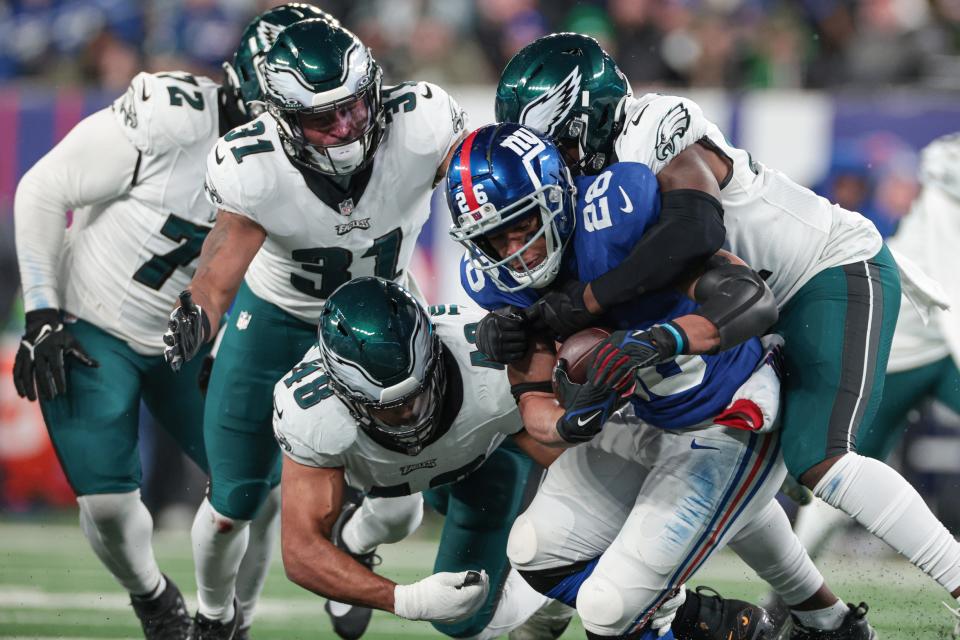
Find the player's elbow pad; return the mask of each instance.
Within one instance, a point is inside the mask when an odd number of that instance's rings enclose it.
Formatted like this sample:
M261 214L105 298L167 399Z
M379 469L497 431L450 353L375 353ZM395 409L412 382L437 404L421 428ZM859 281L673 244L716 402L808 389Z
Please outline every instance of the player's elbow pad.
M694 290L694 298L701 306L695 313L704 317L716 326L720 336L720 350L728 349L765 332L778 320L778 310L773 293L760 276L747 266L728 263L705 272L699 279Z
M721 249L725 239L722 203L709 194L692 188L665 192L662 196L659 221L648 230L620 265L592 282L591 289L598 303L605 309L630 300L639 295L675 284Z

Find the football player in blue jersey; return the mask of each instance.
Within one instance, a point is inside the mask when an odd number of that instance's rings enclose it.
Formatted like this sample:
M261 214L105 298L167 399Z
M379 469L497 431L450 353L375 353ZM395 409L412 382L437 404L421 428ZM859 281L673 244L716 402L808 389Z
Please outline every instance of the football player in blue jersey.
M775 423L780 395L774 360L757 337L778 318L773 296L759 276L731 254L720 253L701 273L690 273L685 289L649 292L610 308L598 322L614 330L598 347L583 384L572 384L562 360L553 373L556 356L548 317L559 307L547 303L568 282L589 281L619 265L661 213L656 176L642 163L616 163L597 175L572 180L558 149L549 140L521 126L501 123L473 131L456 151L447 176L445 203L453 218L452 236L467 248L460 272L467 294L490 312L478 328L478 346L489 355L510 363L508 371L527 431L545 444L572 447L555 462L531 507L515 523L507 550L514 565L537 590L577 607L590 638L644 637L651 614L671 598L716 549L727 543L799 613L805 626L794 638L820 637L821 623L842 608L844 623L830 638L873 638L863 606L849 608L833 595L789 528L785 514L772 499L784 475ZM770 626L763 612L743 602L715 601L697 593L680 610L672 628L681 638L765 638ZM691 622L707 605L717 613L708 628Z

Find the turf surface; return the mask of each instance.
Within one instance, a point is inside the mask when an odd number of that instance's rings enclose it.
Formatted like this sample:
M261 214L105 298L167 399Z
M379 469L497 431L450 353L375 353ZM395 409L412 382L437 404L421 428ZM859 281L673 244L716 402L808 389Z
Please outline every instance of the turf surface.
M0 638L137 638L139 630L125 595L92 554L73 519L58 518L51 522L0 517ZM881 640L931 640L951 637L952 619L941 603L947 594L907 563L893 557L881 547L866 541L830 555L820 564L834 590L849 601L867 600L871 608L869 616ZM253 631L254 638L334 638L322 606L322 600L287 581L277 560L270 574ZM758 600L765 594L765 586L733 556L725 553L710 561L694 583L709 584L726 596ZM407 582L429 574L435 544L428 533L382 549L382 572L392 579ZM158 533L154 544L162 568L179 584L193 607L193 574L188 532ZM396 638L405 640L440 636L427 623L409 622L378 611L365 638L372 640ZM581 627L575 622L563 637L583 638Z

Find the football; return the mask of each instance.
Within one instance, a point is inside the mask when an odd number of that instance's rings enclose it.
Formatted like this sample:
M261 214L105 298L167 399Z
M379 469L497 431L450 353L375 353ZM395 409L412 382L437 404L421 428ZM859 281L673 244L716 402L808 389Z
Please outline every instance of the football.
M592 353L599 343L610 335L611 331L607 329L598 327L591 327L580 331L572 335L562 343L557 354L558 359L566 359L568 376L572 383L582 384L586 378L586 373L592 358Z

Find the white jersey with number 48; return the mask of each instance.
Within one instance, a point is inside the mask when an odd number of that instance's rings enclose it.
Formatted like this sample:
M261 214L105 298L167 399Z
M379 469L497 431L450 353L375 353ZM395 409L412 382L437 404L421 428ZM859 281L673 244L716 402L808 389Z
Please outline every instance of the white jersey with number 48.
M275 119L269 113L226 134L211 151L207 163L207 196L222 210L246 216L264 228L268 237L246 272L246 281L253 293L309 324L317 321L325 298L342 284L355 277L372 275L403 282L421 229L429 214L429 196L439 167L464 127L464 114L455 101L442 89L425 81L388 88L382 93L387 127L367 178L363 172L353 177L354 191L340 191L333 182L302 168L287 159Z
M748 152L729 145L717 126L705 118L699 106L689 99L647 93L639 98L627 98L625 127L615 143L617 160L645 163L656 175L681 151L700 141L732 160L732 172L720 189L727 238L724 246L764 276L781 307L812 277L825 269L870 258L880 250L883 241L872 223L860 214L846 210L794 182L788 177L753 160Z
M175 295L190 282L204 238L212 226L215 210L203 196L203 172L206 156L220 135L219 85L208 79L180 72L136 75L126 93L111 106L86 118L25 176L18 191L17 230L26 309L61 308L123 340L139 353L154 355L163 352L162 336ZM64 213L71 208L75 219L63 245Z
M308 467L344 467L347 483L374 496L391 497L410 494L459 480L480 466L508 435L521 431L522 424L503 366L490 362L474 346L476 325L482 314L457 305L431 307L434 325L446 350L448 402L455 409L444 412L453 420L442 426L444 433L415 456L386 448L373 440L357 425L346 405L330 390L316 345L309 350L302 361L275 385L273 425L276 437L287 457Z

